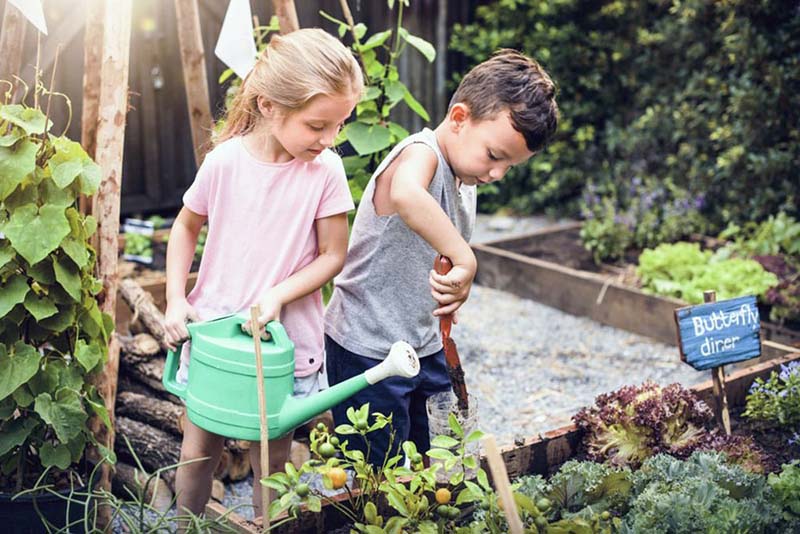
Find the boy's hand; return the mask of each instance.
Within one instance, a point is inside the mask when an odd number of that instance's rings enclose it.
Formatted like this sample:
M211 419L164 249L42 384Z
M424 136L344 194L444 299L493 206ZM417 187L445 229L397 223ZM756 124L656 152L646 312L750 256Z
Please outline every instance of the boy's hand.
M271 321L280 319L280 314L283 306L282 302L269 292L268 292L259 304L260 310L260 315L258 318L258 327L261 339L265 341L271 339L265 329L265 325ZM251 321L249 320L242 324L242 329L252 336L252 328Z
M176 350L178 344L189 338L189 333L186 327L187 318L191 321L198 321L199 317L193 306L184 298L183 299L171 300L168 303L165 315L164 325L165 337L164 341L170 350Z
M441 275L432 270L430 271L429 280L432 296L440 306L432 313L436 316L440 316L452 314L461 307L468 297L475 274L475 271L456 264L446 275Z

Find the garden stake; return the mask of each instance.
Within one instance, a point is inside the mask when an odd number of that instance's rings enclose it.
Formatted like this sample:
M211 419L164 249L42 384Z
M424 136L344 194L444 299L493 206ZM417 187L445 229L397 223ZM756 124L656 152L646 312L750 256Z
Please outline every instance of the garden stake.
M715 413L717 421L723 428L727 436L731 434L731 427L727 396L725 385L725 379L724 366L721 366L712 368L712 376L713 390L715 401ZM709 303L716 301L716 292L712 290L703 292L704 302Z
M444 350L448 374L451 382L452 388L458 400L458 406L462 413L466 415L468 412L468 396L463 368L462 368L456 345L450 336L453 318L452 314L440 316L440 329ZM441 275L447 274L452 269L452 262L446 256L438 255L434 263L434 268L437 273Z
M505 464L501 456L493 435L489 434L482 439L484 448L492 477L492 479L503 507L511 534L524 534L523 525L516 506L511 489Z
M256 378L258 395L260 418L260 431L261 435L260 458L261 474L265 477L269 476L269 463L267 410L264 386L263 359L262 361L260 328L257 328L260 311L260 307L258 304L251 306L251 330L254 342L255 355L256 361ZM262 507L262 525L264 534L270 530L269 514L269 488L262 487L261 503ZM260 480L256 482L260 485Z

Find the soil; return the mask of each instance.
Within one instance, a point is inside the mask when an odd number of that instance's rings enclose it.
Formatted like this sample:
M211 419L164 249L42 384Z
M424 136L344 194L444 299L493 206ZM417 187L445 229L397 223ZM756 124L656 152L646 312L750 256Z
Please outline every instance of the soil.
M527 256L532 257L574 269L600 273L600 268L595 264L591 253L583 247L580 237L580 230L576 228L563 231L540 235L535 240L513 241L503 244L495 245L499 248Z
M759 446L766 452L771 460L771 464L767 466L769 472L780 471L782 465L800 458L800 443L789 444L793 436L791 431L771 424L740 417L742 411L741 407L732 411L731 424L733 434L751 435Z

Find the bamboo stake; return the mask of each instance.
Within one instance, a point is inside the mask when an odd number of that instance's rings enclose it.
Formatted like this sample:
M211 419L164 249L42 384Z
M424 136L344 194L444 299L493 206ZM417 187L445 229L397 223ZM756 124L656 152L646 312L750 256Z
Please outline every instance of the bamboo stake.
M503 461L493 435L489 434L482 439L486 456L492 476L492 480L496 488L506 516L509 527L509 531L513 534L524 534L523 525L516 506L511 489L505 464Z
M280 33L283 35L299 29L299 23L295 6L294 0L272 0L272 3L275 14L278 17L280 29Z
M93 210L98 222L98 253L97 274L103 285L103 290L98 298L101 310L114 318L118 285L117 267L121 180L126 115L128 108L128 68L129 64L132 0L105 0L101 83L97 135L97 162L101 168L102 180L97 194L93 200ZM113 333L108 350L108 360L101 373L94 377L94 382L105 403L113 429L107 429L97 417L92 420L92 430L99 443L113 450L114 440L114 414L119 364L119 345ZM103 463L98 487L108 491L111 489L109 464Z
M251 329L254 342L259 409L260 421L260 435L261 439L260 454L260 460L261 472L263 477L269 476L269 441L266 400L265 396L264 385L263 362L261 348L260 328L258 328L258 318L260 315L260 305L253 305L250 310L251 314ZM263 532L266 533L270 530L269 512L269 492L268 488L262 488L261 495ZM260 484L260 480L255 482Z
M725 378L724 365L712 368L712 376L713 392L715 400L715 413L717 420L727 435L731 435L731 427L726 388L725 387ZM704 302L711 303L716 301L716 292L712 290L703 292Z
M175 0L178 32L185 89L187 98L187 103L191 127L193 148L197 167L202 163L206 150L210 147L211 133L213 125L207 79L204 51L197 0Z
M21 12L10 2L6 2L0 34L0 51L0 80L5 80L15 84L12 90L11 104L16 98L17 91L14 76L19 76L21 67L27 21Z

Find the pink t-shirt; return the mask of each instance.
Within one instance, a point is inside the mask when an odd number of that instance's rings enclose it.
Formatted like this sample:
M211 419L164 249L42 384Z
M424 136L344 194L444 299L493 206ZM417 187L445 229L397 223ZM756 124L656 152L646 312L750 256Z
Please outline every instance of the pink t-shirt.
M184 195L183 202L189 210L208 217L208 233L196 283L188 298L202 320L248 310L251 305L258 303L264 293L313 261L318 255L315 220L349 211L354 207L341 158L330 150L325 150L310 163L295 159L285 163L269 163L258 160L247 151L240 136L222 143L208 153L193 183ZM280 320L295 345L296 376L303 377L318 371L323 361L323 310L321 292L317 291L283 307Z

